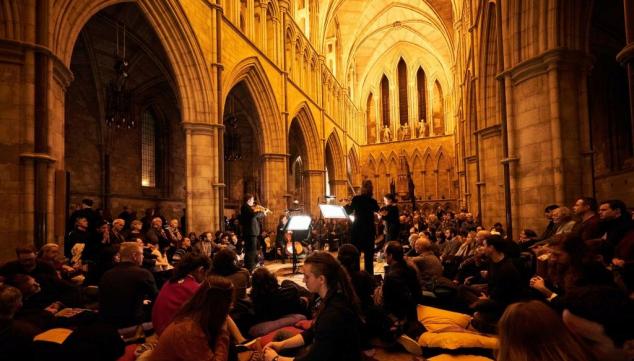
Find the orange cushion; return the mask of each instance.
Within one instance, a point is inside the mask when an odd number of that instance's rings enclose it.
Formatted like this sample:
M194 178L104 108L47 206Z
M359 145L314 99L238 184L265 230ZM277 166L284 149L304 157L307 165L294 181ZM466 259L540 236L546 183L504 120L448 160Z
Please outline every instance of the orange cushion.
M466 328L469 324L472 318L471 316L428 306L418 305L417 310L418 319L425 327L428 331L436 331L451 326L457 326L461 328Z
M444 349L453 350L461 348L473 348L496 349L498 348L498 339L495 337L488 336L467 332L424 332L419 338L418 342L421 347L441 348Z

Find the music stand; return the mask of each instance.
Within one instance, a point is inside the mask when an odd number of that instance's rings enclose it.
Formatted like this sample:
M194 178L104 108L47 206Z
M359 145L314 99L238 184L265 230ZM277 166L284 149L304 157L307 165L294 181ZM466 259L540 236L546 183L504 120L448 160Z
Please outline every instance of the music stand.
M345 219L349 218L349 217L343 206L337 205L323 204L319 204L319 207L324 218L325 219Z
M290 217L290 218L287 224L286 231L305 231L310 229L311 224L312 220L310 216L306 215L298 215ZM297 274L297 266L298 262L297 253L295 245L295 241L291 238L290 242L292 246L292 274ZM310 234L310 232L307 233Z

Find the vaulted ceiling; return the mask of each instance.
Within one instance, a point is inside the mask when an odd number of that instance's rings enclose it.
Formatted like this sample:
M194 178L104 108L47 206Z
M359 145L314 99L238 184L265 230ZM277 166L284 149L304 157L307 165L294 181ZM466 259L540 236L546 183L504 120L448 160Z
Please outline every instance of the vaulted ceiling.
M319 22L323 24L320 42L323 47L327 38L336 35L340 53L340 63L336 66L343 71L338 72L341 81L354 88L353 93L362 95L368 83L374 82L386 66L385 62L394 62L388 66L397 67L393 57L408 56L424 66L427 73L436 73L438 78L443 78L449 82L453 60L453 13L457 10L460 0L319 0ZM350 72L354 73L354 84L349 84Z

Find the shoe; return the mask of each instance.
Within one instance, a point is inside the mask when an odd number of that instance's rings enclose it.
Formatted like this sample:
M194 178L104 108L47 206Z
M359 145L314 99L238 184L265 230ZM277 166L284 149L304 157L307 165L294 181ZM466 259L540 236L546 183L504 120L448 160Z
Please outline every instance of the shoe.
M404 334L402 334L397 340L397 342L403 346L407 352L417 356L421 356L422 354L422 349L421 347L415 340L408 336Z

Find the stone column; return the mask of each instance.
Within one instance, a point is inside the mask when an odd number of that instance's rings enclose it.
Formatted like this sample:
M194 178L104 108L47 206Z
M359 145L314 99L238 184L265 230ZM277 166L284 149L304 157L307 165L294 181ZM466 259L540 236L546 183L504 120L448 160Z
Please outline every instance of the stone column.
M198 233L210 230L216 230L220 224L218 208L218 193L213 187L223 186L218 183L215 175L220 160L218 156L218 147L215 126L211 124L197 123L184 123L183 126L186 132L186 192L187 224L188 230Z
M624 9L626 45L617 55L617 59L626 69L628 77L630 106L630 116L632 137L631 138L634 143L634 1L630 0L624 0Z
M307 195L307 201L305 205L305 210L311 213L312 216L317 216L319 213L318 203L325 203L324 194L325 187L324 182L324 170L307 170L303 172L307 182L308 186Z
M257 31L255 42L261 49L265 51L266 55L271 58L272 61L275 62L274 56L274 52L269 51L272 44L267 44L267 38L268 40L267 31L267 7L266 3L261 3L256 9L257 14L259 15L260 21L260 28L255 30Z
M287 207L287 200L286 196L287 190L287 179L286 175L288 167L288 154L264 153L262 156L262 204L274 212L265 219L265 228L273 230L277 223L277 219Z
M246 26L246 34L248 38L255 42L255 21L255 7L254 0L247 0L247 4L246 19L245 18Z
M342 199L347 198L348 192L348 185L347 180L343 179L336 179L331 182L331 187L333 188L334 194L337 198L337 200L341 200Z

